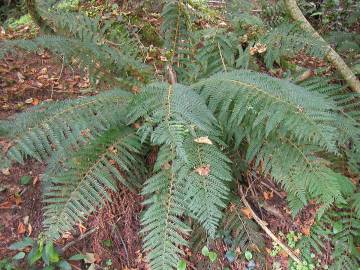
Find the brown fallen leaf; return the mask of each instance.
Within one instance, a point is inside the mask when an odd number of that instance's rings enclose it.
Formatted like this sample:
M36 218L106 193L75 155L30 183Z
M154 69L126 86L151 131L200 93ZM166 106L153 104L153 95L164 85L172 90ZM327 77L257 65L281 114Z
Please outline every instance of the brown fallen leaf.
M111 153L116 154L118 151L116 147L112 146L111 145L108 149Z
M39 176L35 176L33 179L33 183L32 183L34 187L36 184L39 180Z
M210 172L210 165L208 164L209 165L201 166L195 169L195 172L202 176L208 176Z
M252 219L253 217L252 213L250 209L246 207L242 208L240 210L245 216L246 217L249 219Z
M110 164L115 165L116 163L116 161L112 159L110 159L109 162Z
M15 193L14 199L15 203L17 206L21 204L23 201L21 197L19 196L21 195L16 195Z
M26 232L26 228L24 224L21 222L20 222L17 229L17 233L20 234L24 234Z
M282 250L279 252L279 256L283 258L288 258L289 256L289 255L286 251Z
M209 136L202 136L204 137L199 137L194 139L194 141L200 144L207 144L211 145L213 144L212 141L207 137Z
M0 204L0 209L10 209L11 208L13 204L9 201L6 201Z
M32 225L29 223L27 227L28 235L29 237L32 233L33 229L32 230Z
M160 54L160 60L163 62L167 62L167 58L165 56L161 56Z
M47 67L45 67L41 69L39 73L40 74L47 74L48 72L48 71Z
M269 200L269 199L273 198L273 191L269 192L263 192L263 196L265 200Z
M31 104L35 106L39 104L39 100L36 98L34 98Z
M10 169L8 168L3 168L5 169L1 169L2 174L6 175L7 176L11 175L10 174Z
M83 225L80 223L77 224L81 235L82 234L86 231L87 228Z
M23 79L25 79L24 75L19 72L16 73L16 74L20 83L22 83L26 80Z
M311 227L305 227L301 229L301 231L305 236L309 236L310 235L310 231Z
M32 104L34 100L33 98L29 98L25 100L25 103L28 104Z

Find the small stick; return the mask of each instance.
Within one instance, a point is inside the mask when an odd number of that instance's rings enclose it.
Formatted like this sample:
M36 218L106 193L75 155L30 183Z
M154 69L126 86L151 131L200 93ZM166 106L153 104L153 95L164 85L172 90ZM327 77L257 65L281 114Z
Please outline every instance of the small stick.
M172 85L176 84L177 79L176 78L176 74L171 65L168 65L167 67L169 75L170 82Z
M221 50L219 42L217 42L217 45L221 59L223 67L225 72L227 72L227 70L224 60Z
M61 79L63 72L65 61L65 57L63 54L62 59L62 64L61 68L60 73L57 79L59 81Z
M245 198L241 187L240 186L241 199L246 207L249 209L251 214L254 219L265 232L268 236L282 248L296 263L301 264L301 262L298 257L294 254L295 253L291 250L284 244L272 233L270 229L268 229L264 222L258 217L252 209L250 205Z

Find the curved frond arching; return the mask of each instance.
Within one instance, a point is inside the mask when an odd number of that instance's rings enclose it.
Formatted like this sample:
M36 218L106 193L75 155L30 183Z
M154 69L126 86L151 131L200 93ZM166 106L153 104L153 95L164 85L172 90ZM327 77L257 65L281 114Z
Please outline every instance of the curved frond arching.
M124 123L125 109L132 94L119 90L114 90L92 97L88 97L75 100L63 101L48 104L44 103L26 112L19 114L14 121L3 122L2 125L6 127L11 126L8 136L13 139L13 146L8 150L7 155L10 159L22 162L24 157L30 156L40 161L46 161L54 151L60 150L67 144L75 145L94 137L115 124L120 123Z
M72 229L75 224L82 221L98 207L102 206L106 200L111 200L108 194L108 190L116 191L118 181L134 191L140 187L145 171L140 152L141 148L140 140L133 129L124 126L108 130L103 135L68 157L61 170L54 175L50 172L44 176L43 183L43 201L46 205L44 208L44 226L46 234L51 238L56 239L63 233Z

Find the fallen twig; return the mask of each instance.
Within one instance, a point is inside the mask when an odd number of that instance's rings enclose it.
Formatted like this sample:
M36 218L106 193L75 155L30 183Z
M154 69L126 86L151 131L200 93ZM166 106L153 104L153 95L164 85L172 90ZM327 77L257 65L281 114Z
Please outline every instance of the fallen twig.
M277 238L265 224L265 222L260 219L252 209L250 205L245 198L244 194L240 186L241 199L244 204L249 210L251 214L254 219L265 232L268 236L282 248L295 262L299 264L301 263L300 259L296 256L292 250L291 250Z

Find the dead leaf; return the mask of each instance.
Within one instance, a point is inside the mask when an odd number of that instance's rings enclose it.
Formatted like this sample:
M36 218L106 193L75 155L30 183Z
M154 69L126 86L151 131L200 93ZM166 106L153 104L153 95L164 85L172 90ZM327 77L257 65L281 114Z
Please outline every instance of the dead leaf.
M116 147L112 146L108 148L108 149L111 153L116 154L118 151Z
M7 176L11 175L10 174L10 169L8 168L3 168L5 169L1 169L2 174L6 175Z
M94 253L87 253L89 252L85 253L86 257L84 258L84 262L87 263L91 264L95 262L96 261Z
M77 224L80 232L80 234L82 234L86 231L86 227L80 223Z
M305 227L301 229L301 231L305 236L309 236L310 235L310 231L311 227Z
M32 183L34 187L36 184L39 180L39 176L35 176L33 179L33 183Z
M41 69L39 73L42 74L47 74L48 73L48 69L45 67Z
M31 104L35 106L39 104L39 100L36 98L34 98Z
M255 48L256 48L258 53L260 54L266 52L267 48L265 44L257 43L255 44Z
M241 208L240 210L248 219L252 219L253 217L251 210L249 208L245 207L246 208Z
M15 194L14 199L15 203L17 206L21 204L23 201L21 197L20 196L20 195Z
M112 159L110 159L109 162L110 164L115 165L116 163L116 161Z
M10 209L12 207L12 203L10 201L6 201L0 204L0 209Z
M201 166L195 169L195 172L202 176L208 176L210 172L210 165L208 164L209 165Z
M273 191L269 192L263 192L263 196L265 200L271 200L269 199L273 198Z
M20 234L24 234L26 232L26 228L24 224L21 222L20 222L17 229L17 233Z
M160 54L160 60L163 62L167 62L167 58L165 56L161 56Z
M32 230L32 226L29 222L27 229L28 233L28 237L29 236L32 234L33 228Z
M193 140L196 142L202 144L207 144L211 145L213 144L212 141L207 137L209 136L202 136L204 137L199 137Z
M255 47L251 47L249 51L250 53L250 55L255 55L257 53L257 49Z
M279 256L283 258L288 258L288 256L289 256L287 252L283 250L282 249L279 253Z
M25 78L24 75L19 72L16 73L16 74L20 83L23 83Z
M25 216L23 219L24 224L27 225L29 222L29 216Z
M32 104L34 100L33 98L29 98L25 100L25 103L28 104Z

